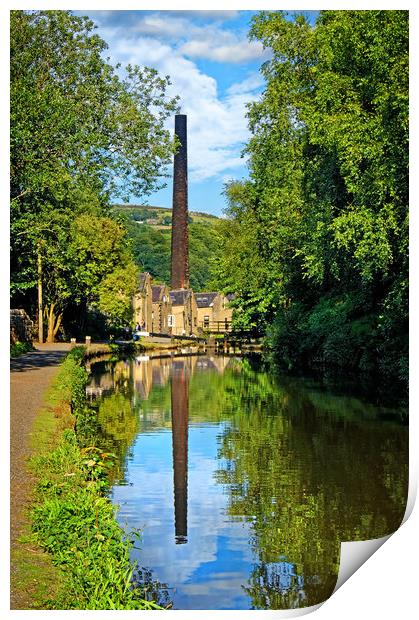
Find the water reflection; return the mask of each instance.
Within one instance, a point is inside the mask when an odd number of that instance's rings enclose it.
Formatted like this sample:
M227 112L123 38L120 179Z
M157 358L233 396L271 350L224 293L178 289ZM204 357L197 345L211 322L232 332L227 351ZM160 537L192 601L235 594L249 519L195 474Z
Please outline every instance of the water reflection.
M187 489L188 467L188 409L189 379L186 364L182 361L175 360L173 364L171 391L172 432L173 460L174 500L175 530L176 544L182 544L187 542Z
M119 522L143 529L141 549L133 555L151 576L171 589L175 609L280 609L313 605L326 599L334 589L339 567L340 541L379 538L394 531L402 520L407 492L407 429L399 410L328 391L315 383L301 380L279 379L246 361L228 357L196 357L130 360L94 366L90 387L92 402L97 410L102 441L112 444L121 459L112 494L115 503L120 504Z

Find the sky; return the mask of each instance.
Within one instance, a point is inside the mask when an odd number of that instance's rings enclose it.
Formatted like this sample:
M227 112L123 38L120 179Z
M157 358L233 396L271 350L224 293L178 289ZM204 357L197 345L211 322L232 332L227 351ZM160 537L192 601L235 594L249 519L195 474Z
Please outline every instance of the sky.
M181 113L188 116L188 154L189 210L221 215L226 203L222 193L224 184L231 179L241 179L247 177L247 165L242 153L249 136L246 115L246 103L257 100L263 90L264 82L259 70L261 65L271 54L257 41L249 41L247 37L252 16L258 11L220 10L123 11L107 10L79 11L74 14L89 16L98 27L97 33L110 45L107 52L112 64L120 63L124 68L128 63L154 67L163 75L169 75L172 82L169 92L180 96ZM171 208L172 192L172 180L170 175L166 188L148 197L147 204ZM144 204L144 197L130 196L130 202ZM174 118L168 126L173 132ZM316 12L307 12L313 20Z

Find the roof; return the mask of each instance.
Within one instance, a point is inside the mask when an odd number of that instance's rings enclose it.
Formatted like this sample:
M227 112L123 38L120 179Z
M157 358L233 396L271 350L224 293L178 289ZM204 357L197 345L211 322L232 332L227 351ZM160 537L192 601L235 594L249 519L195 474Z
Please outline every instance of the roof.
M195 297L198 308L202 308L209 307L213 304L214 300L218 294L217 292L205 292L201 293L195 293Z
M160 300L162 296L165 286L166 285L152 285L152 302L157 304Z
M172 304L172 306L176 306L185 305L192 292L188 289L181 289L179 290L174 290L170 291L170 296Z

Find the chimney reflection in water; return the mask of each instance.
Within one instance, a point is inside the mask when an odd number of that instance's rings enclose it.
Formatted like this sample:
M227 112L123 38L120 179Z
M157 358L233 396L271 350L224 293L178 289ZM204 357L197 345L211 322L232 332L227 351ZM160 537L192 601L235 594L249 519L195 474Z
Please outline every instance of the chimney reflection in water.
M176 544L183 544L187 542L187 486L188 464L188 396L189 380L188 371L185 361L180 362L174 361L171 386L172 424L173 463L174 477L174 502L175 524L175 538Z

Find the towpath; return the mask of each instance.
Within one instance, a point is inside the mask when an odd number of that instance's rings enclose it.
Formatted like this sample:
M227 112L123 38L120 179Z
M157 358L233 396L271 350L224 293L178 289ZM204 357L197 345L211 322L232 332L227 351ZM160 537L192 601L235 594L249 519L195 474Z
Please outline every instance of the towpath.
M17 568L13 559L13 552L18 544L17 539L21 534L27 519L26 510L29 504L32 485L30 475L27 469L27 462L30 455L30 436L35 418L45 402L46 393L66 353L70 349L70 345L65 343L35 345L38 349L11 360L10 402L10 487L11 491L10 504L11 521L10 526L11 556L11 582L12 586L11 599L11 609L22 609L20 595L12 589Z

